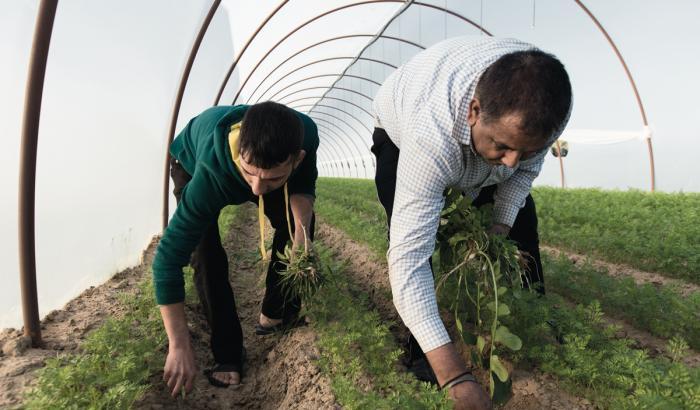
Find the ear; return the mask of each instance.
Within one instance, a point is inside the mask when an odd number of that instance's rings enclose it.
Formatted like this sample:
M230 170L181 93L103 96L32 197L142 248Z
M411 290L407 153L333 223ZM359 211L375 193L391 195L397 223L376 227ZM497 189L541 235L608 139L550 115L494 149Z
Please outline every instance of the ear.
M470 127L473 127L476 123L481 111L479 99L475 98L470 102L469 107L468 117L467 120Z
M305 157L306 151L302 149L299 152L294 163L293 168L296 168L302 162Z

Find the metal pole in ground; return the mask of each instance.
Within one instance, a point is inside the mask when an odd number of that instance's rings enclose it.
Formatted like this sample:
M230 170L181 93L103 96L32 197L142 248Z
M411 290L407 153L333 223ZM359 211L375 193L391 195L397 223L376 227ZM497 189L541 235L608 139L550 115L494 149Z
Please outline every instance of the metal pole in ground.
M51 36L58 0L42 0L38 10L34 33L25 93L25 99L21 138L18 221L19 235L19 262L24 334L32 338L32 346L37 347L42 344L37 293L35 239L35 200L36 170L39 124L45 74Z

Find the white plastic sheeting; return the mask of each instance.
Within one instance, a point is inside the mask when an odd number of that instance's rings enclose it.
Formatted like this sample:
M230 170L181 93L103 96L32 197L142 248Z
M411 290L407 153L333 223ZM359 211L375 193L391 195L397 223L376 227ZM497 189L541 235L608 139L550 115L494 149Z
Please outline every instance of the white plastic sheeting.
M42 316L91 285L98 284L122 268L135 264L149 240L160 231L162 170L171 108L187 54L211 2L204 0L167 0L103 2L59 0L47 70L39 139L37 186L37 263L40 310ZM372 129L371 100L382 80L421 49L451 36L485 34L456 17L415 2L394 20L390 20L405 4L398 2L351 6L301 27L320 13L355 2L347 0L291 0L265 26L250 45L224 89L220 104L239 103L252 103L272 98L308 113L318 122L321 138L318 163L322 175L371 178L375 170L369 150ZM641 117L624 71L601 33L573 0L424 0L429 4L449 9L479 23L496 36L521 38L557 55L568 68L574 88L575 105L568 132L572 137L565 165L568 185L649 189L648 153L643 140L621 141L642 128ZM700 70L700 56L693 52L700 28L695 21L700 5L689 1L672 2L586 0L586 4L606 28L622 52L636 80L653 129L659 190L700 191L697 156L700 83L694 77ZM0 133L4 147L0 152L0 256L5 263L0 280L0 327L20 325L17 243L17 194L19 138L28 57L38 0L0 2ZM227 70L260 24L282 1L255 2L224 0L202 44L188 84L178 122L178 130L195 114L213 104ZM537 183L559 185L559 163L550 156ZM347 66L389 20L384 34L414 43L385 38L376 39L352 66ZM579 130L598 130L599 142L617 141L614 145L580 143L595 133ZM276 46L283 36L298 28L296 32Z

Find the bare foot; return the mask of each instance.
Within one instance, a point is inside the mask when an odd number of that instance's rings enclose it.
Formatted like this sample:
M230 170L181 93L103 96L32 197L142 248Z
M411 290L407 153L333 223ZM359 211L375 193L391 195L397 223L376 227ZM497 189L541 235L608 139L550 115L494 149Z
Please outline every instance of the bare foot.
M265 327L271 327L282 323L283 319L273 319L268 317L261 313L260 316L259 321L260 325L264 326Z
M213 372L212 377L221 382L230 385L236 385L240 384L240 374L237 372Z

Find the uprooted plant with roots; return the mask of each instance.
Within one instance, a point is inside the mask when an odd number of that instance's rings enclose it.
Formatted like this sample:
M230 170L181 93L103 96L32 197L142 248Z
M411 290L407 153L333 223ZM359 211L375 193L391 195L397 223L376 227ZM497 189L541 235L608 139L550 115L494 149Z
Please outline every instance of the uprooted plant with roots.
M323 269L320 258L309 246L309 241L305 228L304 231L304 242L303 247L294 248L288 244L285 248L283 253L277 253L280 259L280 263L284 265L284 269L280 272L282 288L287 301L297 297L304 301L309 301L320 287L323 281L322 270Z
M437 288L443 299L448 301L450 309L454 312L456 325L465 343L471 347L471 357L474 365L487 367L490 371L490 392L495 401L501 393L509 394L511 382L508 370L498 355L498 349L504 347L517 352L522 346L522 340L501 323L501 318L511 314L509 306L504 301L506 294L511 291L510 296L517 299L521 297L524 288L528 287L524 276L525 260L514 244L502 236L486 233L491 219L488 211L478 210L472 206L469 198L454 190L450 190L447 195L445 206L441 214L436 245L438 264Z

